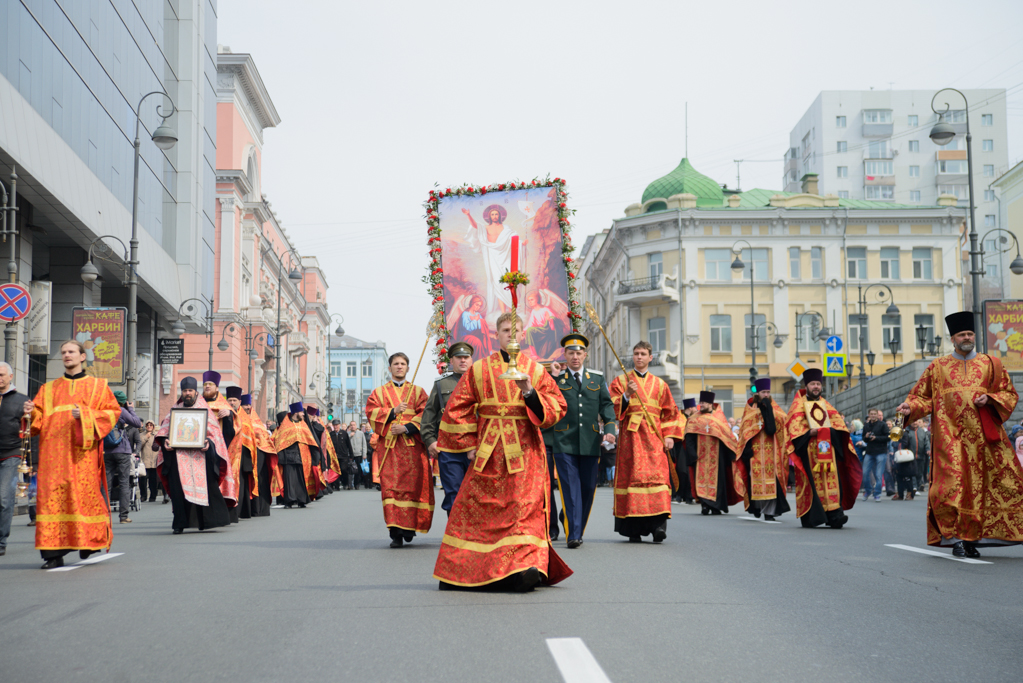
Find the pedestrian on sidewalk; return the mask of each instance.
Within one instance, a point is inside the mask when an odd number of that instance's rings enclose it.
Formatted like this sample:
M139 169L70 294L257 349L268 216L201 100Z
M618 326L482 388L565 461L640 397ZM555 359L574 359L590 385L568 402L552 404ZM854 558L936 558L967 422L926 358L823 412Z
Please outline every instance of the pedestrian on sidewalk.
M18 393L12 383L13 375L11 366L5 362L0 362L0 556L5 554L14 512L18 475L18 467L21 461L21 421L24 411L24 404L29 399L26 395Z
M120 523L132 523L129 517L130 501L130 477L133 455L136 450L134 444L139 441L138 430L143 425L123 391L113 391L120 408L120 416L114 427L103 439L104 457L106 469L109 502L113 502L113 480L116 473L118 486L118 511Z

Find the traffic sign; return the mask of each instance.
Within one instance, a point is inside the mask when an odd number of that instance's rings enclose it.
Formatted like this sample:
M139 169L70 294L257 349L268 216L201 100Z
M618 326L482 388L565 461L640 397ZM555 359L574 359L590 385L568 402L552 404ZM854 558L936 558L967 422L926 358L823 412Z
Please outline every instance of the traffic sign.
M803 364L801 360L797 358L786 369L789 373L797 382L802 380L802 376L807 368L807 366Z
M7 283L0 286L0 319L9 322L15 322L28 316L32 305L31 296L26 288L16 283Z
M824 354L824 364L823 375L830 377L844 377L846 373L847 358L845 354Z
M844 346L842 339L836 335L832 335L827 340L825 345L827 350L827 354L833 355L842 353Z

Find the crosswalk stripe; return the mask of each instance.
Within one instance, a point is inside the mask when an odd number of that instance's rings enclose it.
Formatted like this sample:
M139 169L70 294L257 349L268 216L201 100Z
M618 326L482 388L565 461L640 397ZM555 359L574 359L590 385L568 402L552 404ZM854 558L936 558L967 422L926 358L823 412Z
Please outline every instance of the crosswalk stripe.
M942 558L955 561L972 564L994 564L991 562L970 558L959 558L947 553L938 552L934 550L918 548L900 544L884 544L889 547Z
M118 556L123 555L123 553L104 553L102 554L94 555L85 560L82 560L74 564L47 570L49 572L57 572L70 571L86 565L98 563Z
M609 679L581 638L548 638L546 642L563 678L566 683L611 683Z

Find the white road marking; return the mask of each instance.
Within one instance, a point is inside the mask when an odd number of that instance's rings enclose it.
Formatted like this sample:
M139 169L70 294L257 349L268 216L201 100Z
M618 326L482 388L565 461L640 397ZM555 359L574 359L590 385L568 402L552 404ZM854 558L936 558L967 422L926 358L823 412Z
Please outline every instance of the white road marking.
M548 638L546 642L563 678L566 683L612 683L606 675L581 638Z
M776 520L768 520L754 517L750 516L741 516L736 518L742 520L754 521L771 524L781 524L781 522Z
M934 550L918 548L900 544L884 544L888 547L899 549L922 554L929 555L955 561L972 564L994 564L991 562L970 558L959 558L947 553L938 552Z
M49 572L59 572L70 571L86 565L98 563L118 556L123 555L123 553L104 553L91 556L88 559L82 560L74 564L47 570Z

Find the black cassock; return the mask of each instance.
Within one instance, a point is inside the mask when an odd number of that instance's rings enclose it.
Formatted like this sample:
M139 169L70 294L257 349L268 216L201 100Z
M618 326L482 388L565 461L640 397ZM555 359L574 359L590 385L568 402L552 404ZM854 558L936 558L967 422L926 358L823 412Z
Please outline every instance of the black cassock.
M787 502L786 493L787 481L778 480L776 484L776 497L772 500L750 500L749 511L757 516L762 512L767 515L776 516L792 510ZM763 429L769 437L773 437L777 431L777 426L773 410L773 403L768 405L758 401L757 405L763 418ZM751 492L751 460L753 455L751 439L746 445L741 457L745 466L745 484L747 492Z
M835 510L825 511L818 495L807 450L811 436L808 432L792 441L795 452L800 459L809 480L808 484L812 493L812 502L809 511L800 518L801 526L805 528L836 524L845 516L844 511L841 507ZM830 432L832 448L837 464L841 467L848 451L848 433L833 428ZM841 499L845 493L841 488L843 484L843 478L839 475L838 482Z
M284 505L308 504L310 500L306 485L299 443L293 443L278 453L278 461L282 473L283 483L282 501ZM310 450L314 463L319 450L310 446Z
M729 507L727 497L731 475L732 466L735 456L733 452L727 448L721 440L715 437L719 447L716 499L712 500L699 498L699 502L707 508L727 513ZM691 433L685 435L685 442L686 462L688 466L691 486L695 493L696 469L698 461L698 440L699 434Z
M208 501L208 506L196 505L186 499L182 488L176 458L176 451L172 449L164 449L163 476L168 485L168 494L171 500L173 517L172 528L177 529L195 528L201 530L230 525L230 516L226 501L219 488L220 466L227 467L227 463L219 458L212 444L205 452L205 458Z

